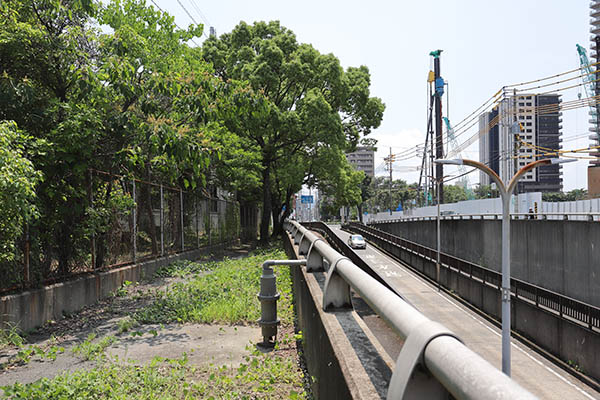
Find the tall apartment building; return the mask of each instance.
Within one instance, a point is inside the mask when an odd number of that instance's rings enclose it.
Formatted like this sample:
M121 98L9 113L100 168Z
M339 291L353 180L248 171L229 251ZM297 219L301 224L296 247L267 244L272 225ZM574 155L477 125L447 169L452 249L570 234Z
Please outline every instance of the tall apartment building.
M597 41L600 36L600 0L592 0L590 3L590 57L590 62L593 63L599 61L598 54ZM590 156L597 157L591 160L588 169L588 194L592 197L600 197L600 151L590 152ZM593 147L600 145L600 121L598 121L600 114L600 104L598 104L595 111L590 111L590 146ZM594 87L594 95L600 94L600 88L599 73L596 71ZM598 65L593 69L599 71L600 69Z
M374 167L375 151L370 147L357 147L356 151L351 153L347 153L346 156L350 164L354 166L358 170L363 171L367 176L374 177L375 165Z
M479 121L480 143L479 142L480 161L491 167L500 177L504 182L508 182L520 168L537 159L534 155L539 152L534 146L544 147L550 149L561 149L562 114L559 109L561 100L559 95L544 95L522 94L509 97L505 99L491 111L480 116ZM533 192L551 192L562 191L562 172L560 164L537 167L528 172L520 179L516 189L516 193ZM490 178L485 174L480 172L480 184L490 184Z

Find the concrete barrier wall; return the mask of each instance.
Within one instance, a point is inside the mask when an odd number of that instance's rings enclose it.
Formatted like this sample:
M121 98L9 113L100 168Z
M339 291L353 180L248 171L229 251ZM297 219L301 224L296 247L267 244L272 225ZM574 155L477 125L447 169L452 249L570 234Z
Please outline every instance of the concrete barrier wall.
M595 306L600 308L600 274L598 270L600 263L600 223L583 221L527 220L512 220L511 225L511 276L516 278ZM449 254L497 271L501 271L501 220L460 220L441 220L441 251ZM378 223L373 226L403 238L436 249L436 220L403 222Z
M385 399L393 367L393 362L358 315L353 310L345 309L326 312L322 310L322 287L325 281L325 272L307 273L305 268L292 268L292 278L295 309L302 334L303 353L305 357L308 371L311 376L313 394L318 399ZM288 235L284 233L284 245L289 259L298 259L297 249Z
M538 308L526 300L512 296L511 302L511 325L512 329L541 348L564 362L577 367L587 375L599 381L600 377L600 334L578 324L562 318L555 313ZM453 270L442 268L440 274L440 281L448 289L452 291L478 309L500 321L501 317L501 297L498 289L489 285L476 281ZM435 261L425 259L385 241L376 242L384 250L396 256L414 268L430 278L435 279ZM367 240L370 235L366 234Z
M222 249L222 245L213 246L159 258L133 265L85 276L69 281L55 284L17 294L0 297L0 326L8 323L17 325L21 330L26 331L42 325L49 320L57 320L62 318L64 314L71 313L108 296L117 289L121 287L125 281L135 282L153 275L159 268L179 260L193 260L208 252Z

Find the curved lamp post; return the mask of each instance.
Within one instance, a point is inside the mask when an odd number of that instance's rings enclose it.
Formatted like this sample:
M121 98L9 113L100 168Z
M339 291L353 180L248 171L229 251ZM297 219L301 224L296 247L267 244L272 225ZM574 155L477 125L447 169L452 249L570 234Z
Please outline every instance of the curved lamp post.
M483 171L495 182L499 190L502 202L502 259L501 266L502 284L501 290L502 308L501 312L502 328L502 371L509 376L511 375L511 366L510 329L511 325L510 298L510 199L518 180L527 172L539 166L576 161L576 159L569 159L547 158L532 162L524 166L515 174L507 185L504 184L499 176L491 168L484 164L477 161L466 159L446 159L434 160L435 163L442 164L471 166Z

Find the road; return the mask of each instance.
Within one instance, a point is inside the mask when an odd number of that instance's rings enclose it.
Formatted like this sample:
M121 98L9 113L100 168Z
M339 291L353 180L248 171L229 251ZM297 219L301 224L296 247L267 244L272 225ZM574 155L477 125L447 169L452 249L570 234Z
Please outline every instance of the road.
M442 324L459 336L467 346L496 367L501 370L501 330L445 293L437 291L436 287L413 273L404 265L388 256L369 243L366 250L355 250L372 268L387 278L386 281L398 289L404 299L429 318ZM542 356L513 338L512 345L512 378L529 391L542 399L580 399L585 400L600 399L600 394ZM387 339L379 325L372 332L377 336L381 336L381 344L392 357L397 358L399 342ZM349 234L341 230L340 226L330 225L332 231L346 242Z

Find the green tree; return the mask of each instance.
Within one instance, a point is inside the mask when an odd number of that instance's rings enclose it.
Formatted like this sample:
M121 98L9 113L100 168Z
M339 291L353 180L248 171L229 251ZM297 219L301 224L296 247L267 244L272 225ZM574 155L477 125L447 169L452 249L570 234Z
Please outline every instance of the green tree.
M16 253L16 242L23 232L24 225L38 216L38 212L35 203L36 198L35 189L41 178L41 173L35 170L31 161L26 158L26 151L32 139L16 129L16 124L8 122L0 122L0 262L13 260Z
M499 192L497 189L493 189L491 185L477 185L477 186L474 190L477 199L479 199L494 198L499 197Z
M368 209L374 213L386 211L390 209L390 196L389 179L382 177L376 177L372 180L371 189L373 196L367 202ZM400 205L402 206L403 210L410 208L412 200L416 199L417 192L416 189L416 184L407 184L406 181L400 179L392 181L391 195L392 193L391 202L393 211Z
M148 8L143 0L118 0L99 6L87 0L38 0L0 2L0 119L15 120L22 129L34 137L44 139L42 150L30 157L45 179L38 186L38 203L41 216L34 237L40 242L43 270L48 271L53 260L58 260L59 272L67 273L72 263L84 261L89 251L89 235L99 228L98 245L102 246L102 227L107 225L99 216L107 217L115 204L127 205L126 194L116 191L113 184L90 183L90 169L129 174L152 180L158 179L193 189L204 185L211 158L218 159L218 147L212 139L224 130L218 115L224 107L215 107L225 83L212 76L212 69L200 58L200 50L188 48L186 41L201 34L202 27L192 26L186 30L177 29L172 16ZM147 219L151 219L150 194L142 187L139 199ZM96 22L113 28L111 32L102 33L94 29ZM94 211L89 208L89 197L95 197ZM156 252L156 240L153 236L153 247Z
M465 187L459 184L453 185L444 185L444 190L443 192L444 196L443 203L455 203L455 202L468 200L468 195L465 189Z
M247 81L256 92L262 94L268 101L267 112L247 115L245 124L236 126L232 122L228 127L245 140L251 142L259 152L263 212L261 224L261 241L268 240L269 219L274 216L275 233L281 228L281 220L290 210L289 204L292 194L299 189L303 181L297 181L299 165L288 161L302 162L306 169L303 175L309 183L320 179L313 165L304 164L311 156L320 155L339 162L339 157L330 157L332 152L319 153L317 149L333 142L333 149L341 153L352 148L380 122L383 114L384 106L380 100L369 96L370 77L367 67L342 69L336 56L321 54L310 45L298 43L294 34L276 21L268 22L258 22L251 26L242 22L230 33L208 39L203 47L203 57L212 64L216 75L227 81L231 79ZM285 212L281 213L284 205L288 205ZM339 167L345 168L340 160ZM349 188L343 183L338 186ZM288 166L292 171L284 171ZM301 158L294 157L301 153ZM331 169L339 168L330 165Z

